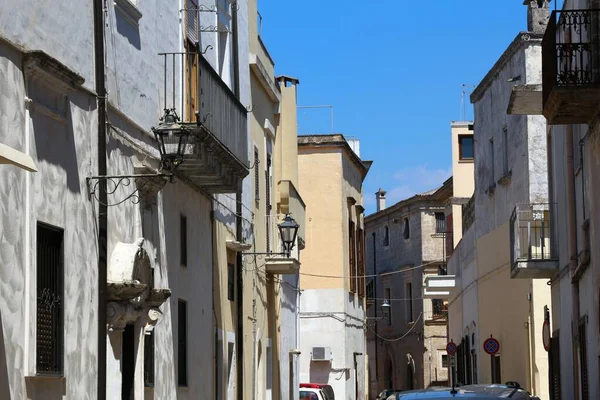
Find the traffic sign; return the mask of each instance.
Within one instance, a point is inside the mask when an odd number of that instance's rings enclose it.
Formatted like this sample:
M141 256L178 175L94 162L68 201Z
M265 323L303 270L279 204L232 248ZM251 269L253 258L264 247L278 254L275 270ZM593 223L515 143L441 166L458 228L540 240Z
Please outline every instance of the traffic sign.
M457 348L456 344L452 341L447 343L446 350L447 354L452 356L452 355L456 354L457 350Z
M492 355L494 355L498 353L500 349L500 345L498 340L492 337L488 338L483 344L483 348L486 353Z
M543 345L546 351L549 351L550 347L551 339L550 328L550 324L548 320L544 320L543 324L542 333Z
M451 357L450 355L450 367L453 368L456 366L456 362L455 357L453 354Z

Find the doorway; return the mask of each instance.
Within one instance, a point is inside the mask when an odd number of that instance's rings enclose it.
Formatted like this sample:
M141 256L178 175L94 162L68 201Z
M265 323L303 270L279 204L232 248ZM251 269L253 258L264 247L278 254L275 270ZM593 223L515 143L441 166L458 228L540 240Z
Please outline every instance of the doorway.
M125 328L122 335L122 351L121 364L122 386L122 400L134 400L135 361L135 334L134 325L128 324Z

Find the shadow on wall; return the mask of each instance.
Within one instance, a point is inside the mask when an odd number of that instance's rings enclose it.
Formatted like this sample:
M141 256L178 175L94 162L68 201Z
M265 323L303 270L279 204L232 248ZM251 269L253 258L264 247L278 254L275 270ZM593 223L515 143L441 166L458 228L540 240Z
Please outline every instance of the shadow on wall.
M10 400L10 395L9 384L7 363L6 356L6 350L4 344L3 324L2 319L2 315L0 312L0 400Z
M348 370L331 370L331 364L324 362L311 362L310 369L310 383L329 383L330 374L333 373L336 375L336 378L340 378L344 377L346 381L350 375Z
M139 30L139 26L135 25L130 21L129 17L124 15L124 11L121 10L117 7L115 7L116 25L117 30L119 34L126 38L130 44L140 51L141 47L141 42Z

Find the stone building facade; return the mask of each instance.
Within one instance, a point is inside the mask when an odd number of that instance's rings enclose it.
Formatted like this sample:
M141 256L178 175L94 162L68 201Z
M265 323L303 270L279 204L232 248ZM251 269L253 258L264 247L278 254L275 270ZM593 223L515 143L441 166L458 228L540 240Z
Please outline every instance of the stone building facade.
M423 283L427 276L445 274L445 247L448 233L445 214L446 206L452 194L452 177L442 187L399 202L385 209L385 192L381 190L377 193L378 211L365 218L367 276L375 276L368 282L369 306L366 322L368 347L370 395L375 397L382 389L414 389L446 384L448 380L448 368L445 348L447 340L447 315L445 302L441 299L423 298ZM385 301L390 305L388 312L382 306Z

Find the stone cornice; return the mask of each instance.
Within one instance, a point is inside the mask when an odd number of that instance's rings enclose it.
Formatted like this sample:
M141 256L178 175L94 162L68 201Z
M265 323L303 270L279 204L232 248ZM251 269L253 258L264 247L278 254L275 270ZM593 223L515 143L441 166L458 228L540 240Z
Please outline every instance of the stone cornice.
M473 104L481 99L488 88L490 87L500 71L505 66L515 53L525 46L532 44L541 44L543 34L538 34L530 32L520 32L503 53L472 93L470 97L470 102Z

